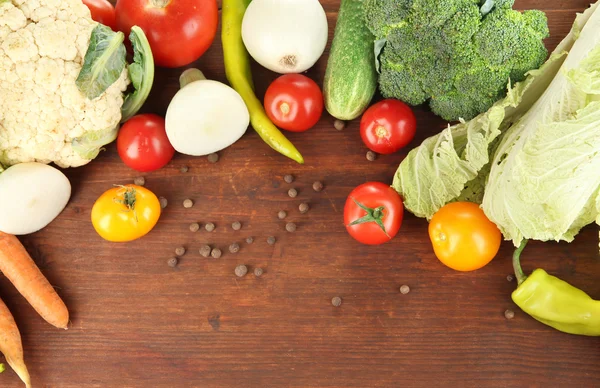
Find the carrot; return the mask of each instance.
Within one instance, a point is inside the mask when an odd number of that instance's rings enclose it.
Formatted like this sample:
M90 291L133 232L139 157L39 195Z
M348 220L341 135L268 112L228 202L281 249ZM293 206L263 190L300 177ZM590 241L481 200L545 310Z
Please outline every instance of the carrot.
M25 384L27 388L31 387L30 377L23 358L23 350L20 333L12 314L2 300L0 298L0 350L4 355L8 363Z
M0 270L38 313L41 317L49 323L58 328L67 329L69 318L69 313L64 303L36 265L24 247L15 236L0 232Z

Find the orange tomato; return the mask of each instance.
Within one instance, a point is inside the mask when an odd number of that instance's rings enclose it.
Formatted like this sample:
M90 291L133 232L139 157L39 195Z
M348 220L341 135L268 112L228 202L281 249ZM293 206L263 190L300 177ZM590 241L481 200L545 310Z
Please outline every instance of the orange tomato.
M142 237L151 231L157 223L161 213L160 202L154 193L144 187L133 185L127 185L113 188L102 194L95 203L92 209L91 216L92 223L97 233L107 241L116 242L128 242Z
M436 257L448 267L458 271L471 271L479 269L488 264L496 255L500 247L502 238L501 233L497 226L488 219L479 205L469 202L454 202L443 207L432 217L429 227L429 235Z

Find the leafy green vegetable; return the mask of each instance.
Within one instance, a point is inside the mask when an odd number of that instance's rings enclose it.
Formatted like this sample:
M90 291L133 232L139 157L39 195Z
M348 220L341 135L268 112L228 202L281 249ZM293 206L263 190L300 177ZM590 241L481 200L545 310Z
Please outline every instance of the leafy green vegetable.
M5 367L4 363L0 363L0 373L3 373L5 371ZM0 2L1 4L1 0Z
M148 41L142 29L136 26L132 26L129 38L132 44L134 53L133 63L128 66L129 77L135 90L125 97L124 103L122 109L122 122L126 121L138 112L146 100L152 88L154 77L154 64L153 55Z
M113 32L109 27L99 24L92 31L89 46L85 56L83 65L76 81L77 88L89 99L92 100L98 97L120 77L126 65L126 50L123 44L124 36L123 32Z
M100 152L103 146L112 142L117 138L119 127L115 127L96 131L89 131L81 137L74 139L71 143L73 150L79 154L82 158L91 160L96 158Z
M384 97L396 98L415 106L428 101L433 112L447 120L470 119L487 110L497 101L507 95L506 84L522 81L528 71L539 67L547 58L547 51L542 41L549 35L546 16L543 12L535 10L520 12L512 10L513 0L486 1L482 6L480 0L365 0L364 7L367 24L375 36L379 49L385 43L379 59L378 71L380 71L379 87Z
M480 203L487 216L501 229L506 239L512 240L517 247L523 239L571 241L583 226L593 222L600 222L600 112L600 35L596 34L600 26L600 13L597 2L584 13L578 16L569 34L558 46L550 58L540 69L529 72L525 80L509 88L507 97L497 102L486 112L467 122L462 122L423 142L421 146L411 151L401 164L394 178L393 186L402 195L406 208L418 216L429 218L445 204L458 200L468 200Z
M599 213L597 207L600 183L600 36L597 31L600 27L600 12L595 10L572 47L562 67L538 101L507 131L495 153L482 204L488 218L498 225L506 238L519 245L523 239L572 241L581 228L597 220Z

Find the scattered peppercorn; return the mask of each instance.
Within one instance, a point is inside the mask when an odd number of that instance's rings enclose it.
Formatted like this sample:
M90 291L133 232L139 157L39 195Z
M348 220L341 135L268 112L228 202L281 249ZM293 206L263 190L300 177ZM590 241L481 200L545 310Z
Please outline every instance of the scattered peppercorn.
M145 178L143 177L138 177L134 178L134 184L140 186L144 186L145 184Z
M189 228L191 232L197 232L200 228L200 227L199 223L194 223L190 224Z
M211 247L208 245L203 245L199 250L200 255L203 257L208 258L211 254Z
M299 210L301 214L304 214L308 212L310 207L308 203L301 203L299 206Z
M515 315L515 313L513 311L508 309L509 310L506 310L504 314L506 319L513 319Z
M215 230L215 224L211 222L210 222L205 225L205 227L206 231L211 232Z
M337 119L334 122L334 128L339 131L342 131L345 127L346 123L344 121Z
M229 250L231 253L235 253L239 252L240 248L239 244L237 243L233 243L229 246Z
M178 259L174 257L172 258L170 258L167 263L169 267L175 268L178 264Z
M185 208L189 208L193 207L193 201L190 199L185 199L183 202L183 207Z
M289 174L284 176L284 181L289 184L290 182L291 184L294 180L294 179L293 175L292 175Z
M264 272L262 268L255 268L254 270L254 274L257 278L258 277L262 276Z
M282 210L278 212L278 218L281 220L285 219L287 216L287 212L286 212Z
M254 242L254 238L252 237L247 237L246 239L246 243L248 244L252 244Z
M332 298L331 302L333 306L338 307L342 304L342 300L341 298L336 296Z
M234 272L237 277L242 277L246 275L248 271L247 266L245 265L238 265L238 267L237 265Z
M374 161L376 160L377 156L373 151L368 151L366 155L367 160L370 161Z
M216 259L220 258L222 255L222 251L218 248L216 248L211 251L211 256Z
M296 224L291 222L286 224L286 230L291 233L295 232L297 228Z
M183 256L185 254L186 250L184 247L177 247L175 250L175 254L178 256Z
M514 278L512 274L508 274L506 278L508 282L512 282L514 279Z
M270 235L267 239L267 243L270 245L274 245L276 241L275 237L271 236Z
M241 223L237 221L232 223L232 229L236 231L240 230L241 228Z
M400 293L403 294L408 294L410 291L410 287L407 285L402 285L400 288Z
M316 192L321 192L323 190L324 186L322 182L318 181L317 181L313 183L313 190Z
M208 155L207 158L210 163L217 163L219 159L219 155L216 153L212 153Z
M294 198L298 195L298 191L294 188L290 188L292 189L289 189L288 193L289 197Z
M168 200L167 199L163 197L159 197L159 201L161 209L162 209L166 208L168 204Z
M183 166L180 168L180 172L183 173L187 173L189 170L188 166Z

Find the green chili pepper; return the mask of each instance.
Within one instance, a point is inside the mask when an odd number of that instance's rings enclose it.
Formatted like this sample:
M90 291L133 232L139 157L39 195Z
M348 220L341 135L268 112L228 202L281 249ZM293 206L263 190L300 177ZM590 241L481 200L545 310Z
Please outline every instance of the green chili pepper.
M571 334L590 336L600 336L600 301L593 300L590 296L581 290L556 277L550 275L542 269L535 269L529 277L525 276L520 266L520 255L528 241L524 240L520 247L516 250L513 256L513 267L519 284L517 289L512 294L512 300L525 312L537 320L560 331Z
M299 163L303 164L304 160L301 154L294 146L269 119L261 103L255 95L249 56L242 39L241 27L244 14L251 0L222 0L222 41L226 76L230 84L241 96L249 110L252 126L262 139L273 149Z

